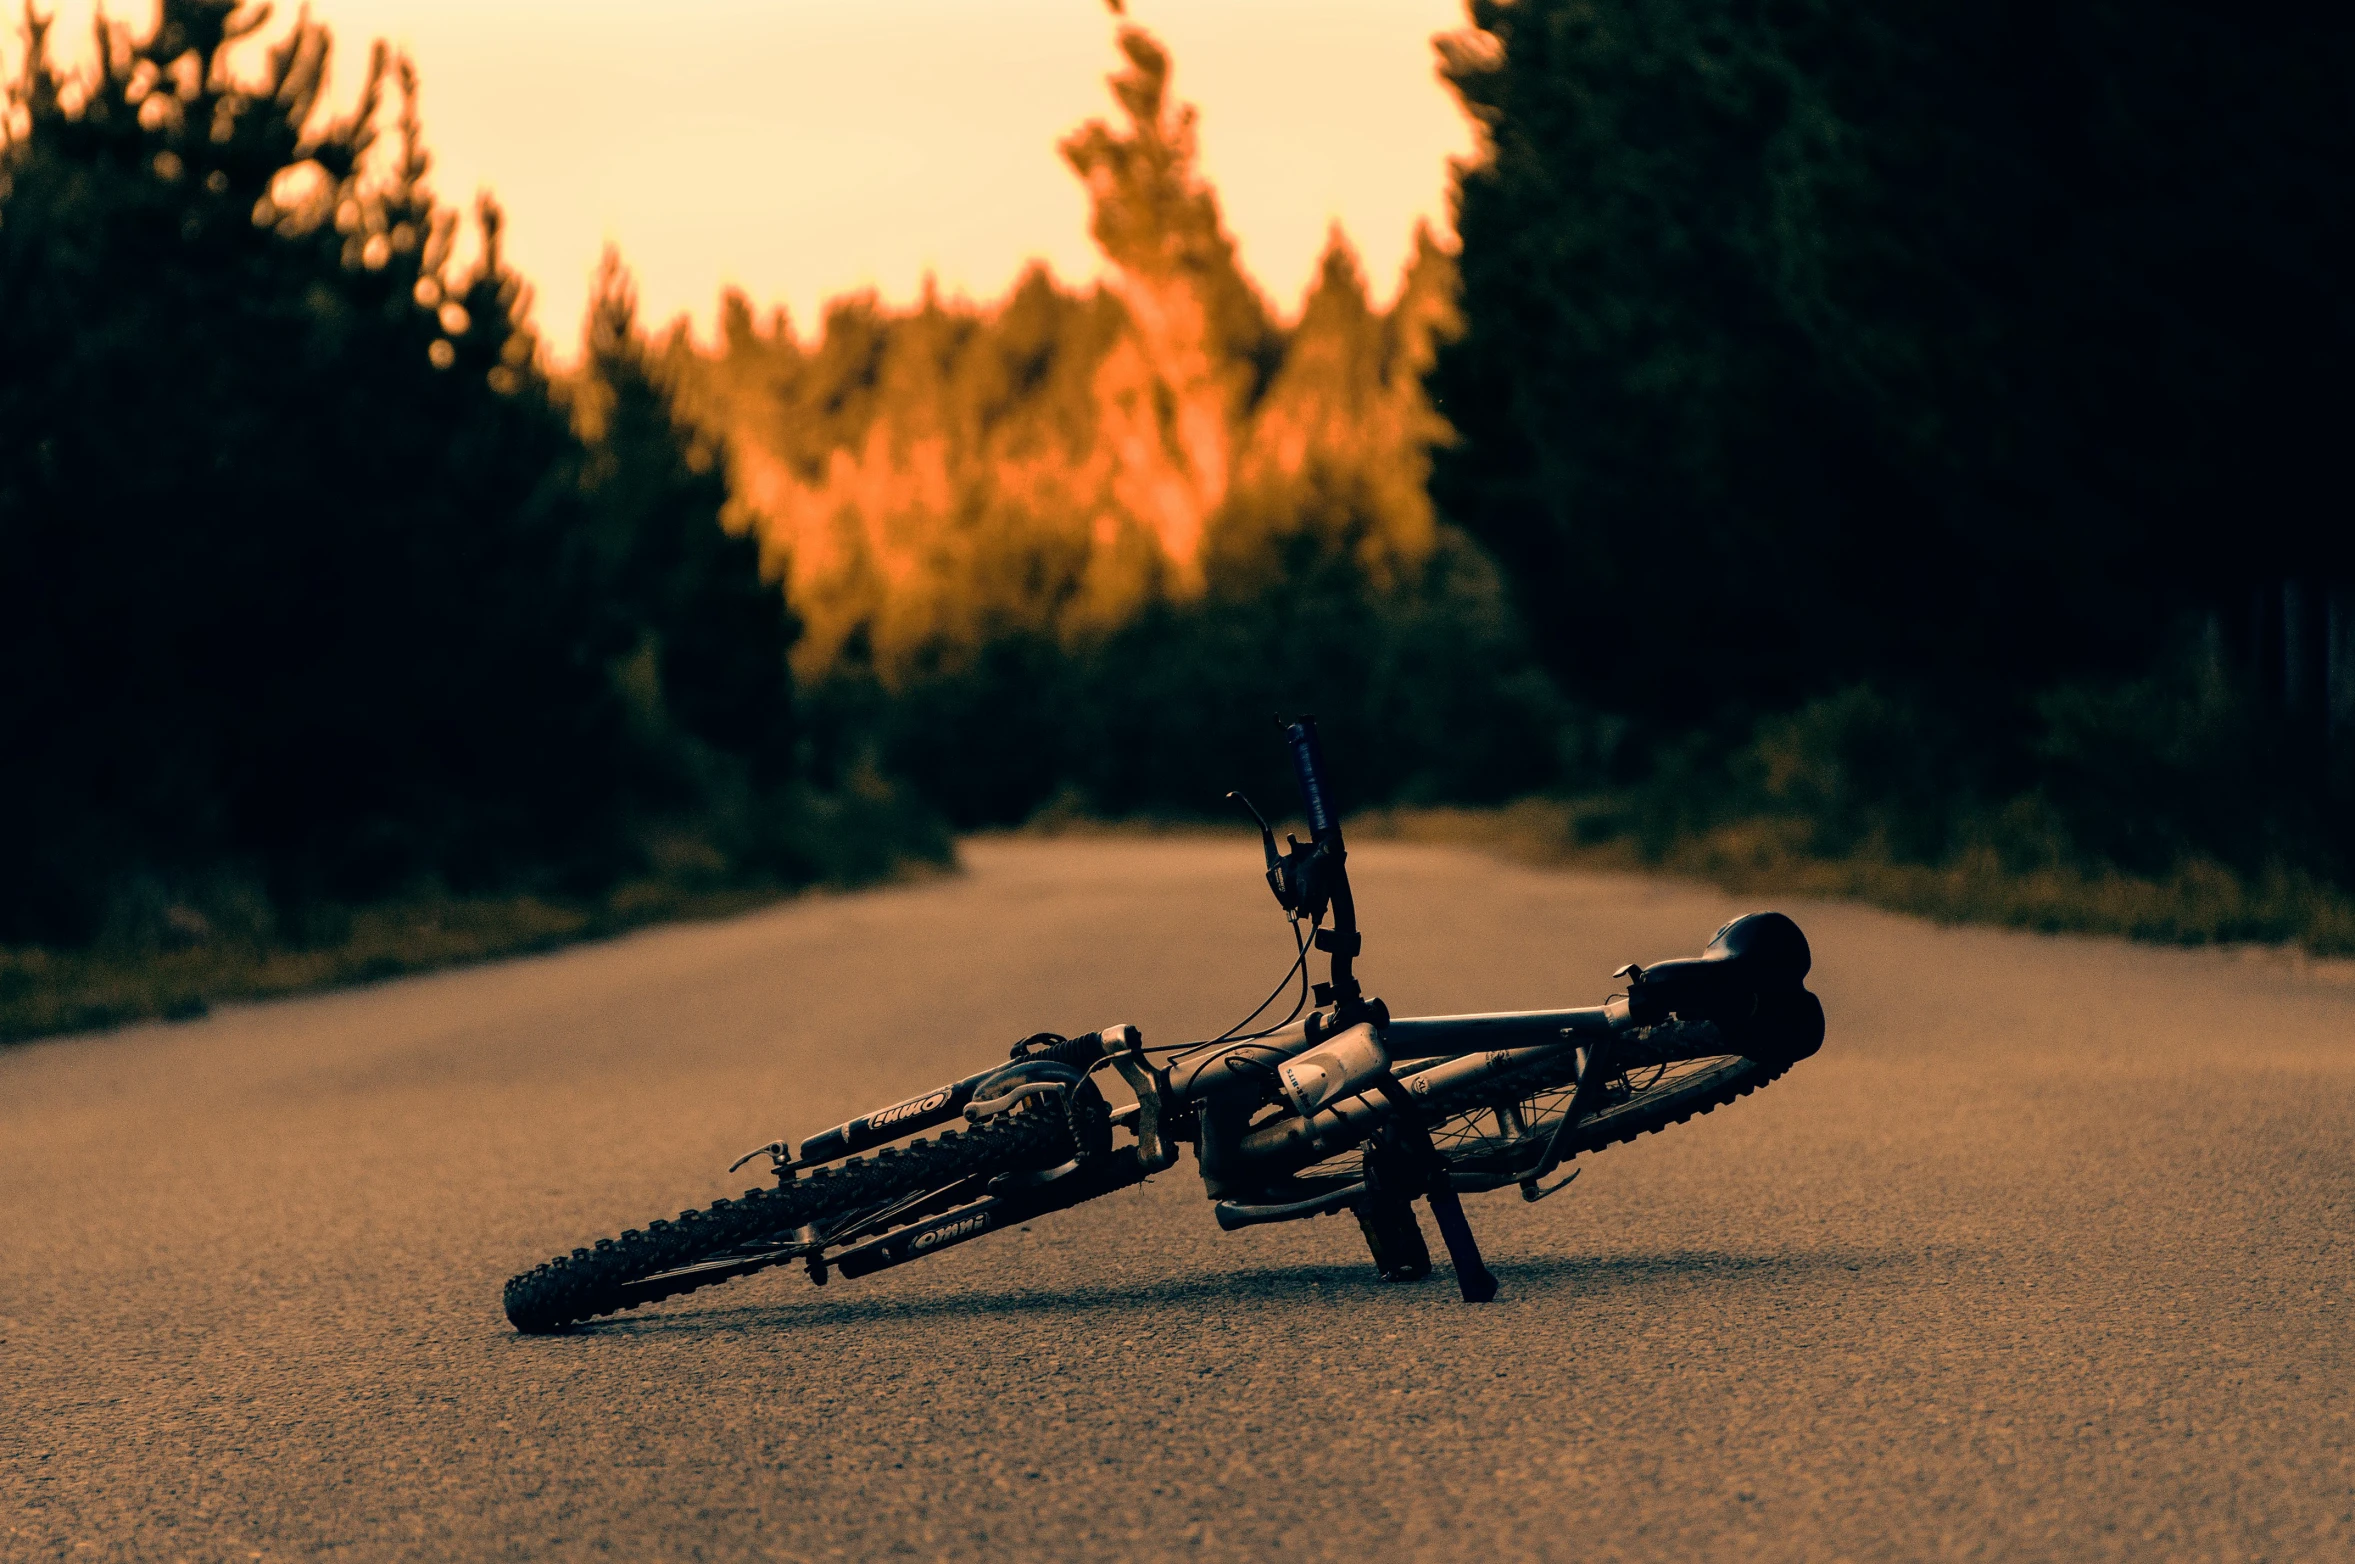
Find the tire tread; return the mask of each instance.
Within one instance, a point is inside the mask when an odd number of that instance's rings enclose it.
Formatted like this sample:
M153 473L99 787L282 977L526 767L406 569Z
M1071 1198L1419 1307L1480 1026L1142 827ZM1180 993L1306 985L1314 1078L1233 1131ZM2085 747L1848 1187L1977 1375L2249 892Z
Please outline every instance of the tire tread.
M854 1159L773 1189L752 1189L699 1211L690 1210L552 1259L507 1281L502 1300L508 1321L521 1333L541 1334L732 1279L732 1275L681 1276L673 1285L650 1287L632 1285L765 1236L799 1228L831 1212L874 1204L983 1173L1048 1165L1070 1155L1070 1133L1060 1114L1018 1114L896 1150L889 1158Z

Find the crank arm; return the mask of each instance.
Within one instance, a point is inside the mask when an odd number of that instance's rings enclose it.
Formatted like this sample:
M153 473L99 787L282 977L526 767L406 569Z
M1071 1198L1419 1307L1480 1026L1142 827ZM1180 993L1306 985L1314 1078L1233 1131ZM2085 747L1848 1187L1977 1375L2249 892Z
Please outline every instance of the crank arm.
M1410 1103L1415 1114L1442 1112L1443 1105L1487 1093L1523 1074L1559 1064L1567 1040L1531 1047L1465 1055L1397 1077L1397 1093L1375 1091L1348 1097L1307 1117L1286 1116L1244 1133L1239 1144L1239 1163L1267 1176L1311 1164L1339 1148L1360 1142L1395 1117Z

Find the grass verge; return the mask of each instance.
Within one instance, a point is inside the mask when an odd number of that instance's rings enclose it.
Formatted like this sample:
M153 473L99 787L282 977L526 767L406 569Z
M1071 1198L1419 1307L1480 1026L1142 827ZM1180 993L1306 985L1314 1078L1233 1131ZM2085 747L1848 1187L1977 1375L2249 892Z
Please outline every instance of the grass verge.
M1531 799L1494 809L1420 808L1373 811L1349 821L1356 838L1471 844L1523 862L1683 875L1736 891L1853 899L1945 922L2118 935L2168 944L2291 943L2316 956L2355 956L2355 896L2283 866L2254 879L2211 860L2190 859L2165 880L2053 864L2021 870L1988 849L1969 849L1938 865L1908 864L1868 850L1834 858L1808 851L1803 823L1767 817L1727 823L1657 844L1625 832L1622 812L1605 801ZM300 946L213 939L167 950L0 948L0 1043L155 1019L194 1019L219 1002L285 995L541 951L661 922L726 917L798 894L788 889L691 889L651 879L627 884L598 901L428 896L355 909L335 938ZM1041 816L1018 835L1242 834L1237 825L1199 821L1098 821L1068 810ZM885 879L938 871L917 858L903 861Z
M280 996L554 949L655 923L727 917L800 894L785 888L693 889L651 880L627 883L597 901L569 901L530 896L478 897L431 896L354 908L334 938L299 946L243 940L207 940L176 949L54 951L41 948L0 948L0 1043L155 1019L194 1019L219 1002ZM904 863L886 879L902 879L938 870L921 861Z
M1835 858L1809 852L1803 823L1766 817L1735 821L1652 845L1617 828L1618 812L1606 802L1529 799L1497 809L1405 809L1374 812L1350 824L1358 837L1450 842L1481 846L1522 861L1681 874L1732 890L1853 899L1949 923L1979 923L2041 931L2103 933L2178 945L2237 943L2294 944L2317 956L2355 956L2355 896L2284 865L2252 878L2210 859L2189 858L2164 880L2055 863L2020 869L1989 848L1971 848L1932 866L1896 861L1869 848Z

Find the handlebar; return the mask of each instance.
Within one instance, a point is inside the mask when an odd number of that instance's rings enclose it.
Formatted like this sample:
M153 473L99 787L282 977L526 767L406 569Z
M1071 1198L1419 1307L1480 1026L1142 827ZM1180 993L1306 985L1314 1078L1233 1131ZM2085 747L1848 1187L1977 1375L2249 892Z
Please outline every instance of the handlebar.
M1626 997L1609 1008L1616 1026L1651 1026L1675 1015L1713 1022L1756 1057L1804 1058L1820 1045L1824 1027L1820 1003L1803 988L1812 960L1805 937L1788 916L1769 912L1740 917L1719 930L1702 955L1621 970L1629 981ZM1313 716L1303 716L1284 728L1312 838L1280 859L1265 821L1260 822L1268 858L1270 883L1288 913L1320 920L1329 909L1331 922L1315 934L1315 946L1330 956L1329 982L1314 985L1317 1005L1333 1005L1335 1029L1374 1015L1388 1021L1379 1001L1366 1001L1351 968L1362 947L1346 865L1346 850Z
M1312 831L1312 841L1338 853L1342 847L1339 821L1332 808L1315 717L1305 716L1286 727L1286 741L1291 750L1305 814Z
M1332 924L1315 935L1315 946L1329 954L1329 982L1315 986L1318 1005L1334 1004L1336 1025L1353 1024L1365 1006L1351 963L1362 948L1346 866L1346 847L1326 776L1315 717L1304 716L1286 727L1285 737L1292 754L1304 810L1311 830L1311 841L1305 848L1296 843L1289 861L1300 908L1313 917L1330 907Z

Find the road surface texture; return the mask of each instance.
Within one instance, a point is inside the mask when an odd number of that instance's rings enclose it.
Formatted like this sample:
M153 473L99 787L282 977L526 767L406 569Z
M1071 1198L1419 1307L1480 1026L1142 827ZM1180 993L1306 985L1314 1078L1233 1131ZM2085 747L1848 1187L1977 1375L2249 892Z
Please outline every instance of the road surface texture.
M557 1338L520 1338L499 1314L502 1280L555 1251L745 1187L725 1164L781 1131L800 1136L988 1061L1024 1032L1137 1021L1152 1041L1217 1031L1264 991L1289 950L1250 841L1207 838L980 841L965 876L648 933L550 956L0 1051L0 1554L12 1559L572 1558L677 1559L2355 1558L2355 1357L2347 1327L2355 1188L2355 981L2281 958L1935 927L1855 906L1790 905L1813 938L1831 1040L1780 1084L1700 1121L1591 1158L1569 1192L1530 1207L1509 1192L1468 1203L1503 1293L1484 1308L1459 1303L1445 1266L1422 1286L1379 1285L1348 1217L1220 1235L1185 1162L1149 1185L860 1283L772 1272ZM1741 902L1694 886L1506 866L1465 851L1373 843L1353 855L1372 987L1403 1014L1596 1002L1619 963L1693 952Z

